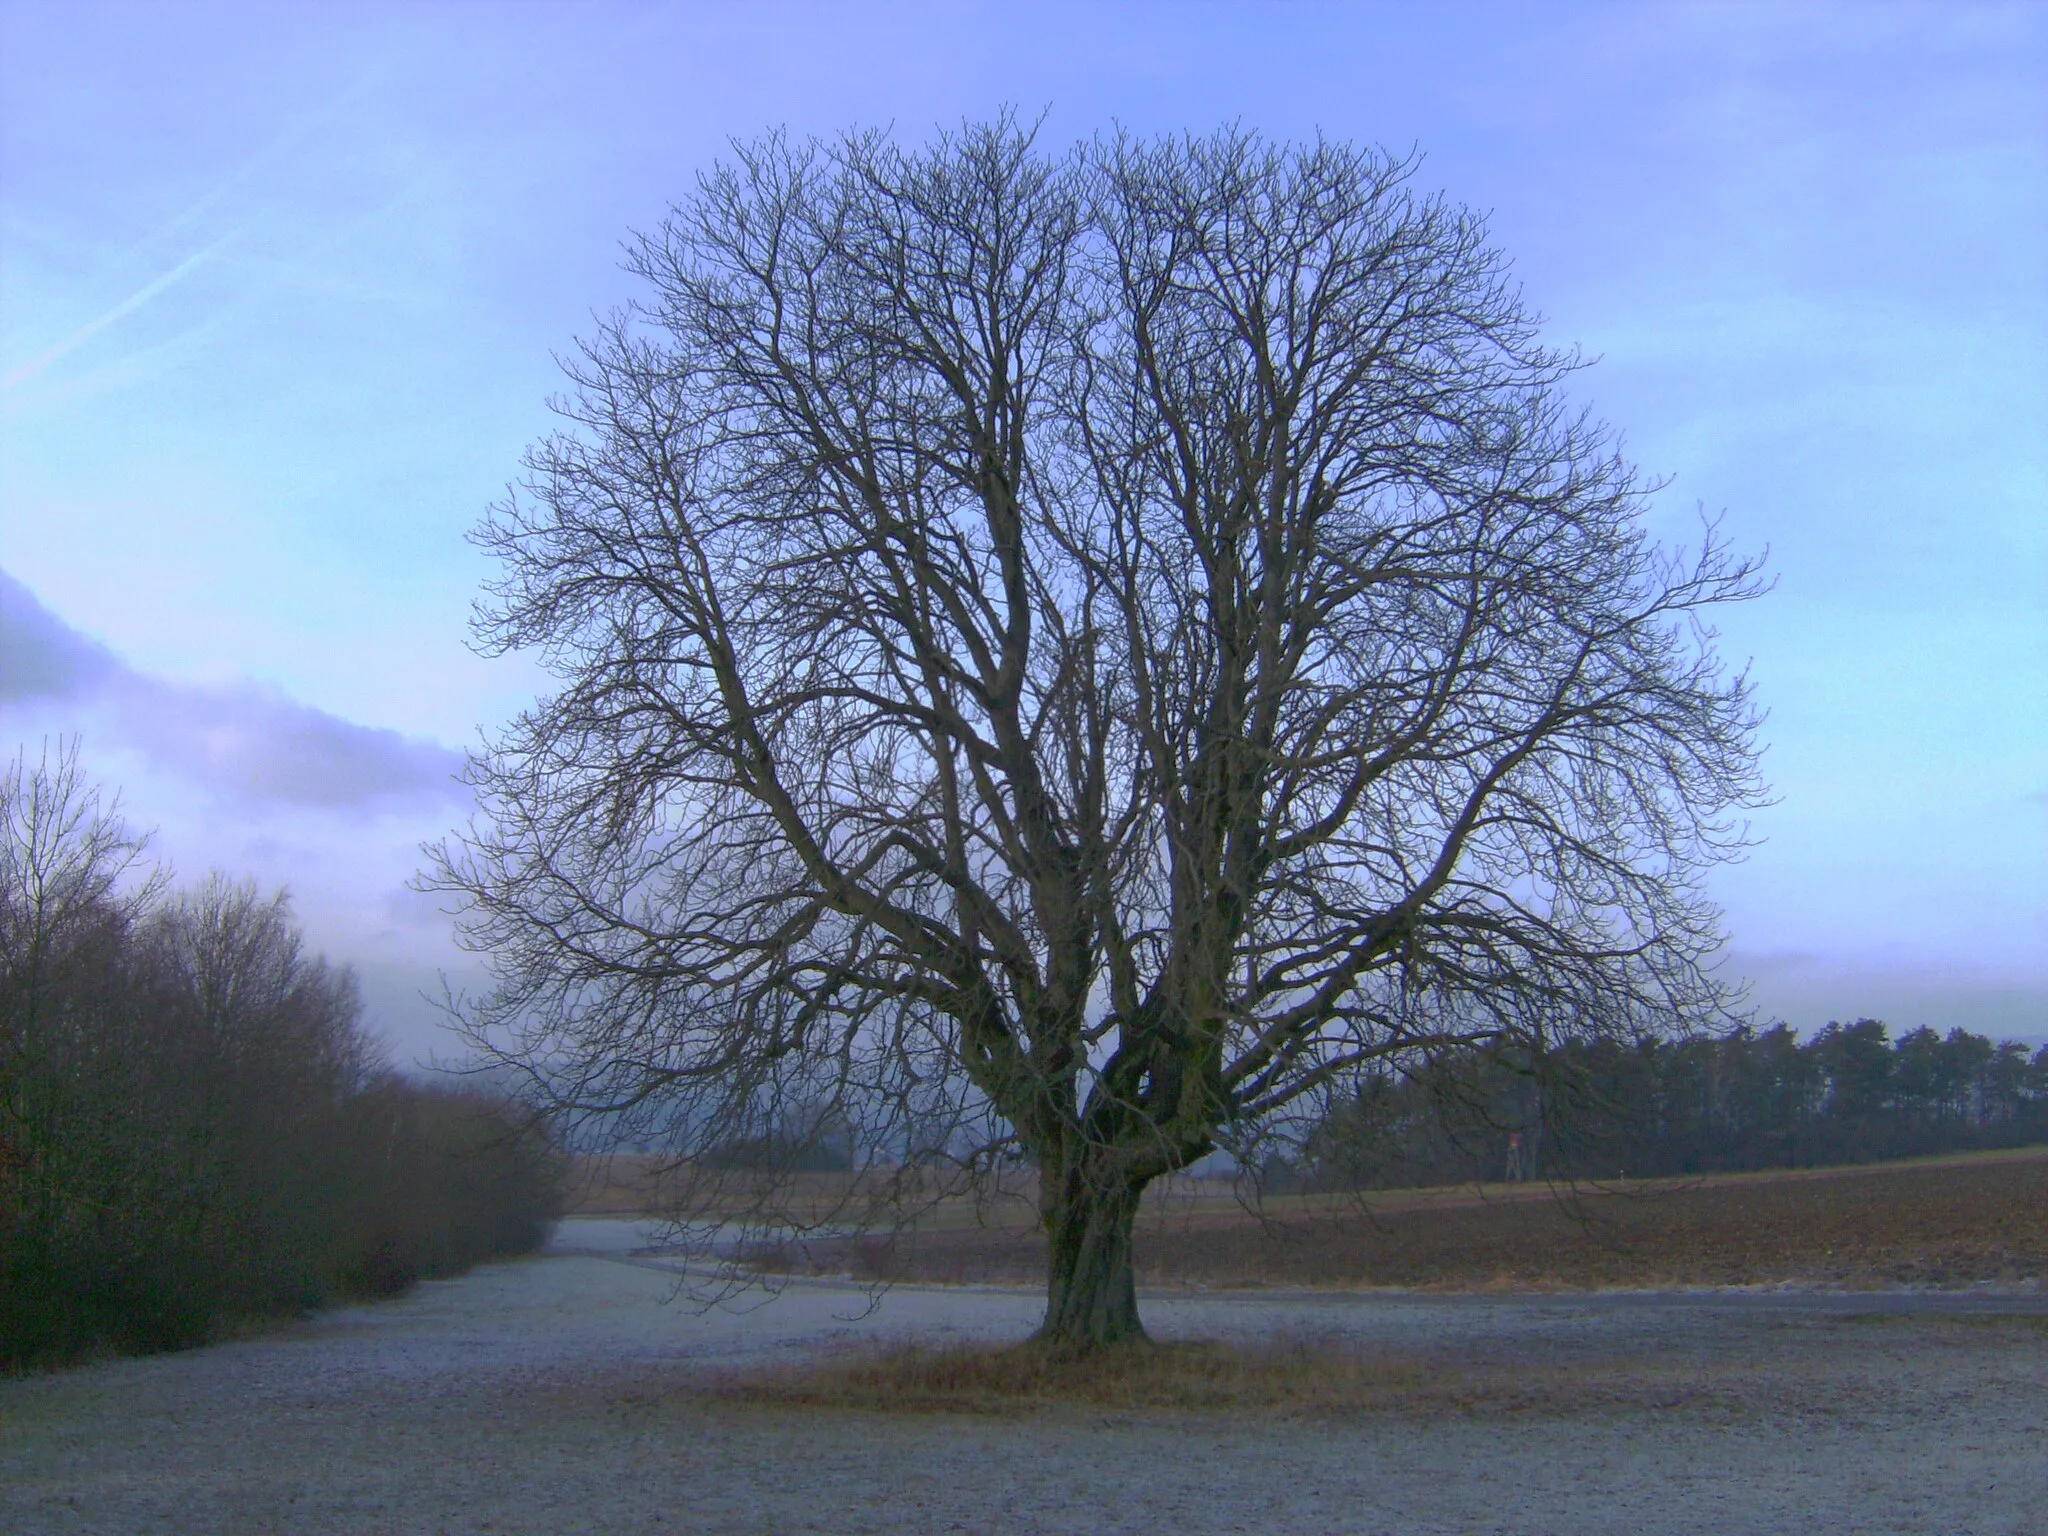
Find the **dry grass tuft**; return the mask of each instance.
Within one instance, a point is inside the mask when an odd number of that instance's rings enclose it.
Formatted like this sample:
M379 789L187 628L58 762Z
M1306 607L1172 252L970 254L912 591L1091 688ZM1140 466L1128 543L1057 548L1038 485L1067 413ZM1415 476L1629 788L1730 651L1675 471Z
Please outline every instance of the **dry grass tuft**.
M1387 1407L1414 1393L1428 1373L1420 1361L1362 1354L1305 1340L1245 1346L1212 1342L1136 1343L1078 1355L1030 1343L1013 1346L901 1346L849 1350L805 1365L726 1381L716 1391L727 1400L786 1406L863 1409L910 1413L953 1412L1004 1414L1063 1406L1126 1410L1319 1409Z
M720 1403L782 1408L1011 1417L1063 1410L1257 1413L1289 1417L1392 1413L1476 1415L1577 1412L1619 1406L1634 1410L1690 1408L1725 1414L1743 1410L1742 1383L1704 1381L1642 1362L1556 1362L1540 1368L1471 1365L1363 1349L1347 1340L1291 1339L1239 1344L1206 1341L1134 1344L1084 1355L1065 1354L1035 1345L938 1347L919 1345L856 1349L767 1373L729 1377L708 1393Z

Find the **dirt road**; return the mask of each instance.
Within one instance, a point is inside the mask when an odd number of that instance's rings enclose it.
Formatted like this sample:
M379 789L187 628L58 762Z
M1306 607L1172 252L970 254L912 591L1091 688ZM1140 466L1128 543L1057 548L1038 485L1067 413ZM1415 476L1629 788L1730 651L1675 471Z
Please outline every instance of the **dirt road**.
M1015 1419L734 1408L693 1390L705 1379L862 1339L1020 1338L1033 1323L1037 1298L1023 1290L897 1289L867 1316L857 1288L806 1284L748 1312L667 1305L673 1278L630 1254L624 1227L585 1226L564 1235L587 1252L500 1265L381 1306L345 1310L262 1337L190 1354L105 1363L47 1378L0 1382L0 1530L25 1536L62 1532L1227 1532L2039 1532L2048 1528L2048 1293L1701 1292L1566 1296L1229 1293L1147 1299L1148 1324L1161 1337L1295 1335L1421 1354L1453 1370L1474 1362L1540 1389L1519 1405L1468 1400L1452 1411L1320 1418L1053 1411Z

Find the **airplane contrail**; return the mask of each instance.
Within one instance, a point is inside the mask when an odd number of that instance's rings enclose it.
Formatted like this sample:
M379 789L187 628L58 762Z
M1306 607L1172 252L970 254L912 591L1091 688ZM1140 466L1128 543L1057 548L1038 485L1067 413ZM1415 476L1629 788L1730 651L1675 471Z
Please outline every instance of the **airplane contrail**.
M0 390L10 390L121 318L137 309L219 254L240 232L240 228L230 231L212 244L184 259L105 312L56 343L37 357L0 377Z
M375 71L365 74L354 87L336 94L329 102L303 114L218 183L141 242L141 250L158 243L199 218L239 186L286 158L317 131L338 119L344 105L363 94ZM207 247L187 257L125 299L29 361L0 376L0 392L13 389L102 330L143 305L209 261L261 216L245 219Z

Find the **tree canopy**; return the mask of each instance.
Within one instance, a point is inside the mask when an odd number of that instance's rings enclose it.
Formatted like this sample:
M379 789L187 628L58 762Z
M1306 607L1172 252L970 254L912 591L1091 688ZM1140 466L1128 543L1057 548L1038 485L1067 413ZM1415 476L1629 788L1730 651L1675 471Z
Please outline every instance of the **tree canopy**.
M1648 485L1565 388L1580 360L1546 345L1477 215L1415 190L1413 161L1342 143L1274 144L1249 133L1095 140L1058 155L1007 119L905 148L880 135L743 145L629 255L642 297L603 321L569 361L563 428L530 450L522 482L479 531L499 570L478 620L486 650L537 650L560 683L474 760L479 818L439 852L438 875L497 983L466 1015L474 1038L529 1068L560 1104L671 1137L679 1168L734 1190L716 1145L802 1145L835 1126L860 1150L864 1202L930 1191L935 1158L970 1173L1012 1153L1034 1168L1052 1255L1046 1337L1087 1346L1137 1334L1129 1225L1145 1183L1221 1148L1248 1153L1370 1065L1452 1047L1682 1031L1714 1022L1728 1003L1702 871L1739 851L1757 784L1750 691L1714 654L1711 610L1759 591L1756 567L1704 533L1691 552L1663 549L1644 532Z

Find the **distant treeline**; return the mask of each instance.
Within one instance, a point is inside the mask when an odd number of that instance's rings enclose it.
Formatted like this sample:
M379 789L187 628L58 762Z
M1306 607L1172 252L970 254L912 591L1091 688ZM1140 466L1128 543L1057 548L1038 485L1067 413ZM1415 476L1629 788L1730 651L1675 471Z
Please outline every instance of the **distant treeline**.
M284 899L216 879L178 895L142 874L138 845L79 772L73 752L31 767L17 761L0 779L0 1366L57 1362L99 1348L142 1352L200 1343L241 1319L297 1313L336 1299L392 1295L417 1280L535 1247L558 1206L561 1163L546 1134L501 1097L416 1084L387 1071L364 1028L353 976L305 953Z
M1805 1043L1785 1026L1680 1042L1574 1044L1542 1057L1477 1051L1443 1056L1408 1073L1384 1073L1335 1106L1309 1136L1300 1158L1279 1160L1271 1173L1282 1182L1392 1187L1511 1177L1638 1177L1870 1161L1951 1151L2048 1142L2048 1052L1956 1030L1913 1029L1894 1042L1885 1023L1866 1019L1827 1027Z

